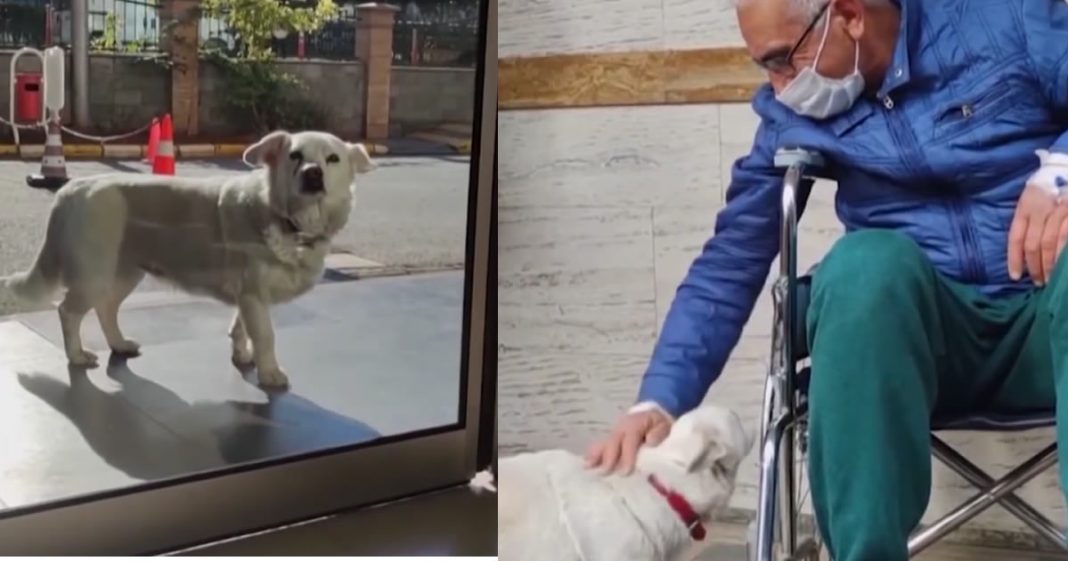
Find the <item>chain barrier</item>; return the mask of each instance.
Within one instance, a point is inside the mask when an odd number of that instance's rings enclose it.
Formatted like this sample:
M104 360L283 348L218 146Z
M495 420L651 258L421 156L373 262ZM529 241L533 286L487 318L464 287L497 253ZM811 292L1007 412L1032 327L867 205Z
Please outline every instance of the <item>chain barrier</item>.
M78 132L65 126L61 126L62 130L73 136L87 140L95 141L101 144L113 141L127 138L139 135L149 130L153 123L149 123L132 132L108 136L96 136Z
M102 144L113 141L128 138L139 135L149 130L152 125L151 120L149 123L131 132L121 134L106 136L97 136L79 132L66 126L61 126L62 131L66 132L72 136ZM12 123L0 116L0 124L13 128L17 127L22 130L37 129L43 128L42 124L38 123L26 125Z
M28 125L20 124L15 124L10 122L2 117L0 117L0 124L13 128L17 127L17 128L25 130L42 128L42 125L38 123Z

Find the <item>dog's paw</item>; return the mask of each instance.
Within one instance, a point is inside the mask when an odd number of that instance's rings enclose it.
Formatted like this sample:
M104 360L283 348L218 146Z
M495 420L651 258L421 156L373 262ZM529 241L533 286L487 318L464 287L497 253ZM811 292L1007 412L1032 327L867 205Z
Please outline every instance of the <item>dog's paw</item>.
M265 387L276 388L282 388L287 387L289 383L287 375L281 369L277 367L272 369L262 369L258 371L260 385Z
M131 357L140 355L140 346L137 342L130 340L124 340L116 345L111 345L112 351L117 354Z
M68 359L71 366L90 368L94 368L98 366L98 356L91 352L83 349L75 353L68 353Z
M232 350L232 362L239 367L247 367L252 366L254 361L252 349L248 344L243 346L234 346Z

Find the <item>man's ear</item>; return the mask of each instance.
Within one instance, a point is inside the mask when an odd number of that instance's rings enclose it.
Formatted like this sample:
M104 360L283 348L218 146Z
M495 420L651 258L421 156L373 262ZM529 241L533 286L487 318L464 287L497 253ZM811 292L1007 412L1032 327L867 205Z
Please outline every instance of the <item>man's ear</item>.
M290 134L285 131L276 131L266 135L260 140L245 150L243 157L244 162L249 165L255 167L259 167L265 165L270 166L275 164L288 148L290 138Z
M862 0L837 0L833 7L828 7L829 10L833 9L833 15L838 15L845 19L845 32L855 41L859 41L864 34L865 26L865 16L867 7ZM826 15L823 17L830 17L830 15Z
M376 169L377 165L372 160L364 145L360 143L352 143L347 145L349 158L353 166L357 173L366 173Z

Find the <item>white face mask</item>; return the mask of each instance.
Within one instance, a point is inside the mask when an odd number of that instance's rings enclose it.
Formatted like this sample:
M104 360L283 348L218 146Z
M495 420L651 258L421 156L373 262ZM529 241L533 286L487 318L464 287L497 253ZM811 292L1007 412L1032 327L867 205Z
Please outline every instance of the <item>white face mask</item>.
M843 78L834 79L821 75L815 70L828 37L830 17L827 13L827 21L822 38L812 65L801 70L798 74L777 97L778 101L790 108L798 114L816 119L824 119L842 113L854 104L864 89L864 78L859 72L859 43L856 43L854 71Z

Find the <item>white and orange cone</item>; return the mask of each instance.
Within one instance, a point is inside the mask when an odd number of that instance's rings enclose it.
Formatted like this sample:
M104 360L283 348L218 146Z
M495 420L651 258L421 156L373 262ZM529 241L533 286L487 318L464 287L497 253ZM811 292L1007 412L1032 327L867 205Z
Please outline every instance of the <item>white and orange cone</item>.
M161 133L156 153L153 162L153 174L164 175L174 175L176 170L175 153L172 119L169 113L163 116L161 124Z
M62 143L60 117L55 113L48 123L46 141L42 158L41 175L31 175L27 177L27 184L32 187L53 190L57 190L69 181L66 169Z
M160 139L160 123L159 119L154 117L151 122L149 133L149 139L146 148L146 154L144 162L151 165L154 165L155 157Z

